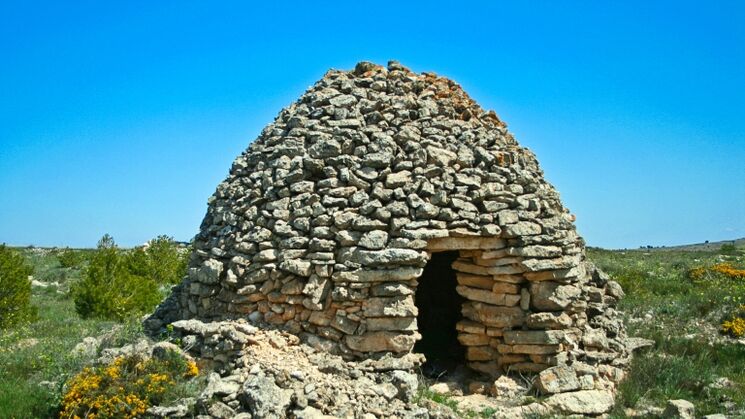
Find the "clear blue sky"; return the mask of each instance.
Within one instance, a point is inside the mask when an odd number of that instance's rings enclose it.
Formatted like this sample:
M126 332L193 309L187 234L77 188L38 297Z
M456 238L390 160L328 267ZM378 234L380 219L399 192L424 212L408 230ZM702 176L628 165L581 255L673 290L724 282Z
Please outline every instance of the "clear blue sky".
M745 237L745 2L591 2L263 2L146 1L106 2L67 2L3 1L0 7L0 242L15 244L91 246L107 231L122 245L135 245L161 233L186 241L196 233L214 188L226 175L232 161L280 111L331 68L350 69L360 59L383 63L394 58L416 71L434 71L458 81L484 108L493 109L506 121L521 143L536 152L549 180L559 189L566 205L578 216L578 229L590 245L616 247L674 244Z

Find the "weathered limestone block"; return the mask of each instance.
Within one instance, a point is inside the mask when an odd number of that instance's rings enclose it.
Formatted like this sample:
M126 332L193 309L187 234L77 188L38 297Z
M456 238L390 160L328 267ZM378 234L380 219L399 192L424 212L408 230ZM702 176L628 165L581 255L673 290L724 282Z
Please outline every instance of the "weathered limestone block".
M472 361L467 363L468 367L476 371L481 372L488 375L496 377L502 373L502 367L497 363L492 360L485 362L474 362Z
M418 309L415 304L412 296L401 296L399 297L379 297L369 298L363 302L362 310L364 317L415 317L418 313Z
M451 151L431 145L426 147L427 154L428 158L427 163L434 164L443 167L450 167L451 163L457 158L457 154Z
M485 334L478 334L462 333L458 333L458 340L462 345L467 346L484 346L488 345L491 338Z
M496 285L493 277L489 276L476 275L463 273L457 273L457 280L460 285L489 290L492 290ZM513 285L511 284L504 284L507 285Z
M460 320L456 325L456 329L461 332L469 334L476 334L480 335L485 333L486 327L482 324L477 322L466 320Z
M510 354L555 354L562 350L562 344L546 345L535 345L521 344L515 345L499 344L495 347L499 353Z
M562 269L571 269L579 264L579 258L575 256L565 256L565 257L550 259L528 259L522 260L519 264L526 269L526 271L534 272L539 271L554 271Z
M195 275L197 280L205 284L214 284L219 282L220 276L223 271L223 264L219 261L215 259L208 259L203 262L198 270L196 270Z
M308 296L308 300L311 305L319 304L325 297L330 287L330 281L317 275L311 275L308 281L303 288L302 293ZM311 309L315 307L307 307ZM304 301L303 304L307 306Z
M518 304L520 300L520 296L511 294L496 293L489 291L458 285L455 290L462 296L470 300L482 302L489 304L504 306L513 306Z
M598 415L605 413L611 410L614 404L614 398L611 392L603 390L583 390L574 392L562 393L553 395L547 399L544 403L551 408L565 414Z
M464 249L487 249L491 250L504 248L506 244L504 240L497 238L465 237L447 237L443 238L434 238L428 241L428 250L433 251L457 250Z
M519 221L517 223L505 226L504 231L504 236L509 238L514 237L537 235L541 234L542 230L541 226L539 224L527 221Z
M495 259L485 259L476 257L472 261L479 266L494 267L512 265L520 265L522 259L515 257L506 257Z
M306 277L310 276L312 269L312 264L308 261L296 259L291 259L282 261L279 265L279 269L292 273L296 275Z
M573 285L564 285L554 282L536 282L530 284L530 290L532 297L531 305L535 308L544 311L556 311L564 309L573 301L580 296L581 290L577 287Z
M499 274L492 277L495 281L513 284L521 284L527 281L522 274L509 275L507 274Z
M332 275L332 280L336 282L357 282L361 283L378 282L395 282L406 281L418 278L422 272L422 268L405 267L400 268L388 269L362 269L354 271L336 272Z
M378 250L382 249L386 246L388 239L388 233L380 230L375 230L370 232L363 234L359 241L359 246L367 249Z
M482 259L496 259L508 256L507 249L500 249L498 250L484 250L484 251L480 253L479 257ZM465 255L463 256L467 256L469 255Z
M510 266L486 267L459 260L454 262L452 266L455 270L462 272L485 276L492 275L507 275L520 274L524 272L521 268L514 266Z
M403 171L389 174L386 178L385 183L386 188L395 188L403 186L411 182L411 172L405 170Z
M495 282L491 289L493 293L516 294L522 294L525 289L516 284L507 283L503 282ZM525 310L527 308L522 308Z
M466 349L466 354L465 356L468 361L487 361L497 359L498 355L499 356L497 351L492 348L488 346L468 346Z
M516 330L514 331L505 331L503 335L504 343L513 345L522 344L551 345L565 342L568 336L567 332L563 330L530 331Z
M583 276L585 273L584 264L580 264L574 267L566 269L560 269L549 271L531 272L527 272L523 275L530 281L536 281L566 280L572 278L577 278Z
M517 247L511 247L507 249L507 254L515 256L542 258L554 258L562 255L562 250L559 246L541 245L531 245L533 246Z
M346 316L342 316L337 313L330 325L334 328L348 335L354 334L359 326L359 322L351 319Z
M441 238L448 237L449 233L447 229L435 229L422 228L418 229L401 229L401 236L405 238L417 240L427 240L435 238Z
M563 329L572 325L572 320L568 314L564 312L541 312L530 314L526 319L525 324L532 329Z
M381 266L408 266L406 265L422 266L426 263L427 257L426 252L422 252L410 249L400 249L391 248L380 250L365 250L359 249L354 252L354 260L363 265L376 267Z
M505 369L511 372L526 373L537 373L550 367L550 365L534 363L535 362L522 362L508 365Z
M416 317L380 317L378 318L367 318L366 321L367 330L372 331L417 331L417 322Z
M509 307L497 306L476 302L469 302L463 305L463 315L468 318L490 327L496 327L501 328L518 326L522 325L524 318L524 312L518 307Z
M538 390L545 394L551 394L576 390L580 389L580 382L574 369L567 366L557 366L545 370L540 373L534 383L534 384Z
M407 334L403 334L399 332L375 331L377 332L369 332L359 336L346 336L344 341L349 348L355 351L362 352L379 352L388 351L398 353L403 353L411 351L416 341L420 337L417 333Z
M399 296L414 295L413 283L411 286L403 283L394 282L390 283L385 281L384 283L380 283L371 287L370 291L373 296L379 296L383 297L388 296Z

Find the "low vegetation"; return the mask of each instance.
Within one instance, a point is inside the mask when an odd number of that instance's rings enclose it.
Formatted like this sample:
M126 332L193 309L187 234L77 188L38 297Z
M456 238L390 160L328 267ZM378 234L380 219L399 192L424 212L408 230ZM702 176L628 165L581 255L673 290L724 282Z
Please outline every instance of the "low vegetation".
M143 415L148 407L177 398L179 385L196 376L199 371L197 365L192 361L186 361L181 355L170 351L165 358L143 358L137 355L121 356L109 365L98 367L86 367L66 383L66 390L61 402L61 418L86 417L90 419L99 418L135 418Z
M123 251L117 247L112 236L105 235L99 242L96 250L90 257L90 261L84 271L83 278L70 288L77 312L84 318L92 317L122 321L129 317L141 315L152 311L157 304L165 297L164 292L168 292L168 286L178 282L186 270L186 259L185 252L180 252L173 240L165 236L161 236L152 241L146 249L140 248L128 251Z
M57 417L61 411L80 415L85 406L100 409L100 416L123 416L139 412L142 408L126 410L118 401L134 396L146 405L199 392L183 364L148 365L146 360L124 358L115 365L121 377L115 379L105 367L95 368L88 366L89 359L72 351L87 336L106 336L106 346L118 346L134 342L143 335L139 321L131 316L81 316L76 310L75 289L94 272L104 278L114 272L149 278L155 283L160 296L181 274L154 274L153 265L167 266L157 261L162 251L135 251L120 249L107 240L95 250L1 249L3 269L11 259L14 272L23 273L24 286L29 284L28 275L33 274L35 280L56 286L35 286L30 294L30 306L38 308L38 317L25 319L0 333L0 418ZM636 355L627 379L621 386L612 418L626 418L631 409L641 413L648 406L662 407L670 399L688 399L696 405L697 415L716 413L737 414L745 408L745 370L741 367L745 354L745 342L739 340L745 313L745 279L740 275L745 269L745 257L741 249L693 252L685 251L615 251L589 249L589 258L621 283L627 295L621 304L630 335L654 339L657 345ZM184 258L184 252L172 244L177 253L162 252L170 258ZM97 390L84 391L84 383L99 380ZM152 374L165 374L168 379L153 379ZM81 395L80 400L70 394L73 388ZM488 410L470 416L488 416ZM439 401L448 405L453 402L443 398ZM437 398L425 392L420 397ZM76 261L62 263L60 257ZM70 258L69 252L81 253Z
M26 316L0 333L0 418L28 418L57 417L60 411L65 383L80 372L91 359L85 355L72 350L85 338L92 336L105 336L105 346L119 346L134 342L144 335L136 313L124 316L81 316L77 311L71 288L75 289L93 271L108 271L117 264L104 265L99 260L117 260L121 266L131 250L116 249L117 257L113 259L109 250L100 253L98 249L54 249L28 248L12 249L4 247L0 252L1 265L5 266L8 260L13 260L14 272L23 273L21 284L28 290L29 302L29 313L38 310L38 317ZM184 260L187 252L171 240L169 257ZM157 284L158 300L167 294L169 286L166 281L153 281ZM178 383L174 391L187 392L196 389L186 390ZM26 268L18 269L18 261L26 263ZM0 286L0 293L8 289L3 282ZM32 274L35 286L27 278ZM0 307L6 307L5 302L0 302ZM186 267L183 261L179 266ZM94 263L97 256L99 263Z
M745 258L741 250L720 252L660 251L614 251L590 249L587 256L620 283L627 294L620 306L623 311L630 335L654 339L656 346L637 355L634 359L628 378L622 383L612 417L618 418L627 417L626 409L642 411L649 406L663 407L668 399L687 399L696 405L697 415L720 413L739 415L745 407L745 371L742 367L742 361L745 357L745 344L733 338L739 324L737 315L742 315L742 305L745 301L745 281L738 274L745 266Z
M3 245L0 245L0 330L31 319L35 316L35 308L30 304L31 296L31 284L28 279L33 271L32 267L28 265L24 259L18 252Z

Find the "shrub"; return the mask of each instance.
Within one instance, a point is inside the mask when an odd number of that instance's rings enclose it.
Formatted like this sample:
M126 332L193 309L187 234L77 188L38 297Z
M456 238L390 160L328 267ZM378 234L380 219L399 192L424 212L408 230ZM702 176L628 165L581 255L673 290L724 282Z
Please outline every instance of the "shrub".
M71 291L75 304L76 311L84 318L93 317L107 319L113 319L121 321L130 316L144 313L152 310L161 298L156 282L150 278L135 274L128 269L126 258L117 247L111 236L105 235L99 242L82 279L73 285Z
M722 331L727 334L731 335L738 338L745 335L745 319L737 317L736 318L729 320L724 321L722 324Z
M731 336L738 338L745 336L745 305L740 305L736 311L731 315L729 319L724 321L721 326L722 332Z
M28 277L32 274L33 269L25 263L24 257L12 249L8 248L4 245L0 245L0 329L6 328L27 320L29 320L35 316L36 309L30 305L31 291L31 285Z
M187 361L173 351L167 356L161 359L155 358L144 358L138 355L130 355L117 358L111 365L85 368L66 383L66 389L63 396L60 417L64 418L81 417L111 417L132 418L142 416L148 407L158 404L167 399L178 383L189 379L197 375L199 371L194 361Z
M159 284L178 284L186 273L188 256L188 252L180 250L175 241L169 236L162 235L150 241L147 247L135 249L128 256L128 267L133 274L146 277L151 278Z
M57 258L59 261L61 266L65 268L79 268L85 260L85 256L83 252L73 250L69 248L65 248L58 253Z
M727 244L723 244L720 248L720 253L726 255L733 255L737 254L737 249L735 245L731 243L725 243Z
M715 265L711 269L712 271L723 275L729 278L734 279L745 279L745 269L738 269L728 263L720 263Z

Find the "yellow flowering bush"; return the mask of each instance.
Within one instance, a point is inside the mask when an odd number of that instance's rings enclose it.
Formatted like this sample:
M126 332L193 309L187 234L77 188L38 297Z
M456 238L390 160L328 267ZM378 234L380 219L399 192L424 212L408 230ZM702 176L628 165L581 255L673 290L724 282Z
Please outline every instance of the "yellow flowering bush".
M745 269L738 269L734 267L728 263L720 263L715 265L710 269L714 272L719 273L732 279L745 279Z
M722 333L738 338L745 336L745 291L745 269L741 269L728 262L722 262L707 266L699 266L688 270L688 276L696 285L717 289L722 297L716 302L731 307L725 310L726 316L720 326Z
M738 317L731 320L727 320L722 323L722 331L735 337L741 337L745 335L745 319Z
M150 406L156 405L163 401L167 394L179 382L198 376L199 370L194 361L184 359L176 353L171 353L164 358L144 358L138 355L122 356L109 365L98 367L87 367L67 382L61 405L60 418L133 418L142 416Z
M736 280L745 279L745 269L738 269L729 263L723 262L724 263L719 263L709 267L702 266L693 268L688 271L689 278L694 281L700 281L710 279L717 276L727 279Z
M738 310L734 313L730 319L724 321L721 325L722 332L731 336L738 338L745 336L745 305L740 305Z

